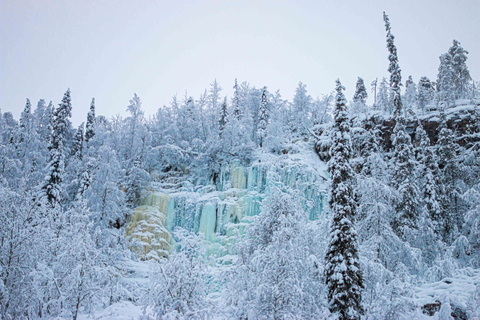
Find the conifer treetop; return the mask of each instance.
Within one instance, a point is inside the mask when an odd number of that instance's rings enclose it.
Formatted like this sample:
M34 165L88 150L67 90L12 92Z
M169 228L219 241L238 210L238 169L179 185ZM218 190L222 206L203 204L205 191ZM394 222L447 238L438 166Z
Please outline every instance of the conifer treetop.
M389 65L388 70L390 73L390 83L393 107L394 107L394 114L397 119L401 114L402 105L400 88L401 84L401 71L398 60L397 49L394 43L394 37L391 32L391 28L389 19L385 12L383 12L383 17L385 24L385 28L387 32L387 48L389 51Z

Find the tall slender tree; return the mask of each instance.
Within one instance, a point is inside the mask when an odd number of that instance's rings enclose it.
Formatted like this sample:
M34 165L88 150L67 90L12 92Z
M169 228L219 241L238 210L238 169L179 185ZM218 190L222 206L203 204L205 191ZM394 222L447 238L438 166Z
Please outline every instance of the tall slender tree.
M226 97L225 97L223 102L221 106L220 113L220 117L218 122L219 126L219 136L221 137L222 135L228 120L228 113Z
M84 123L82 122L77 129L75 135L72 145L71 151L71 155L81 160L83 156L84 136Z
M405 104L404 113L406 117L411 116L414 111L416 107L417 97L417 87L411 76L409 76L406 82L405 88L406 88L404 97L405 101Z
M396 213L392 223L392 227L399 237L405 239L409 229L416 228L417 224L418 188L415 183L414 174L414 162L415 162L411 137L405 132L405 118L402 109L402 105L400 89L401 81L401 71L398 62L397 50L394 41L394 37L391 33L391 28L389 19L385 12L383 14L387 36L387 47L390 53L388 58L390 63L388 69L390 73L391 104L393 104L394 116L396 124L394 128L393 143L394 153L392 161L393 171L392 185L398 192L398 198L396 202Z
M472 79L468 69L466 63L468 52L461 46L459 41L453 40L452 47L449 48L448 53L451 57L452 70L453 74L453 82L455 94L455 98L459 99L463 98L467 98L467 94L469 90L469 84Z
M50 154L50 161L48 165L47 174L43 183L41 196L46 198L51 207L55 207L61 203L64 192L62 185L65 168L65 161L66 149L65 145L67 136L71 127L70 119L72 107L71 104L70 89L68 89L65 94L58 108L55 109L53 113L52 132L49 148Z
M385 23L385 27L387 32L387 48L389 52L389 65L388 70L390 73L390 84L391 92L390 90L391 99L394 109L394 115L396 116L400 115L402 107L400 85L401 87L401 71L398 60L397 49L394 43L394 37L391 32L391 28L389 19L387 15L383 11L383 18Z
M448 128L444 111L442 108L441 113L441 122L439 128L437 147L437 154L439 159L438 168L439 166L441 185L442 189L441 200L442 206L444 210L441 220L441 234L445 242L450 243L455 239L456 233L463 223L463 213L461 209L461 194L463 193L460 187L459 178L461 173L461 169L458 161L457 154L459 154L460 147L456 141L455 133Z
M94 137L95 131L94 127L95 125L95 99L93 98L90 106L90 110L87 115L87 120L85 134L85 143L88 143Z
M234 91L234 94L232 104L232 115L238 120L240 120L242 116L242 111L240 105L240 96L239 87L237 81L237 79L235 79L235 83L233 87Z
M333 215L331 231L331 238L326 256L326 282L328 286L328 298L331 312L338 313L341 320L354 319L359 319L364 312L361 303L361 296L364 285L358 257L357 240L357 234L354 227L354 220L356 212L356 206L353 188L354 171L349 162L352 151L350 136L350 129L346 107L346 100L343 92L344 88L338 79L336 85L336 104L334 113L333 142L331 149L331 159L327 165L332 178L330 205Z
M440 56L440 64L438 70L437 81L438 103L440 106L440 108L444 108L453 106L455 102L454 77L454 73L452 63L452 57L449 53L445 53Z
M389 91L388 84L386 78L384 77L380 83L379 86L378 93L376 97L376 108L377 110L381 110L385 112L390 114L393 113L392 106L391 102L390 104Z
M265 86L262 91L261 103L259 113L259 120L257 130L257 135L259 139L259 144L261 148L263 146L262 145L265 139L267 131L266 131L268 123L269 113L268 115L269 110L268 106L267 89Z

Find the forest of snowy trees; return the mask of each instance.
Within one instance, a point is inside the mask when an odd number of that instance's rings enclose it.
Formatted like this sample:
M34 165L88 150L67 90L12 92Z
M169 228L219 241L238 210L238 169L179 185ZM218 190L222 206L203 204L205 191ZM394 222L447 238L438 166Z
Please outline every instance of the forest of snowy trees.
M352 101L347 101L340 79L321 97L311 98L304 83L299 83L292 101L284 100L279 92L235 80L233 97L226 97L215 79L199 98L175 96L153 116L145 116L140 97L135 94L126 105L127 118L97 116L93 98L85 122L74 128L70 120L75 94L67 89L59 104L40 100L34 107L28 98L18 121L10 112L0 112L0 319L77 319L126 301L144 309L136 317L146 319L472 319L480 316L480 281L465 300L421 302L415 297L422 285L465 277L480 277L480 86L471 78L467 65L468 53L456 39L440 56L437 79L403 79L389 18L384 13L390 78L374 79L369 90L364 79L359 76ZM187 228L168 229L170 251L159 260L139 259L134 242L127 241L125 230L136 207L162 177L178 177L192 184L218 186L222 181L223 165L236 161L246 167L266 154L277 157L303 153L302 145L317 153L322 162L328 162L328 193L323 217L310 219L302 194L281 182L270 188L256 215L234 222L241 226L233 244L234 256L229 263L219 263L220 255L207 251L204 235ZM128 264L144 265L148 270L147 285L130 280ZM370 90L374 94L373 105L366 104Z

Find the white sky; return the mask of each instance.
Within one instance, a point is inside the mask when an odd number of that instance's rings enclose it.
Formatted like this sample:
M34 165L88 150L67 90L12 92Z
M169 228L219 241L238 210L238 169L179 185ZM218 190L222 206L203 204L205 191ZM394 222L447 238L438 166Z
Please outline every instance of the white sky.
M186 91L197 99L216 77L223 89L222 93L231 96L234 79L260 87L267 86L271 92L279 88L283 98L291 100L299 80L307 84L308 93L315 97L333 91L335 78L340 78L347 89L347 98L351 100L358 75L364 77L367 87L377 77L387 76L387 53L382 12L386 11L390 17L404 82L410 74L416 82L423 74L435 81L440 55L447 51L455 37L470 54L467 63L473 78L480 81L480 0L416 0L388 1L383 0L355 1L338 0L294 1L172 1L77 0L73 1L49 0L0 0L0 106L2 112L11 111L17 120L28 96L34 108L40 98L58 104L67 88L72 89L73 121L75 125L85 121L91 98L95 96L97 112L109 117L116 114L126 115L126 107L135 92L139 95L147 115L152 115L176 93L182 99Z

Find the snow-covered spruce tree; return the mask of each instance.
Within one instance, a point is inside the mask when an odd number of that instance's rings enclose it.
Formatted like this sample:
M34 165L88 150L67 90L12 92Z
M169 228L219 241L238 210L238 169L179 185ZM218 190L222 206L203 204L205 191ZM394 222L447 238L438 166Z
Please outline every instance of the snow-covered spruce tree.
M52 110L52 106L51 101L48 107L44 99L40 99L37 104L37 106L34 111L35 125L37 133L43 141L47 141L47 137L49 137L50 133L48 129L51 118Z
M203 144L206 140L209 135L210 128L208 126L208 111L207 107L208 103L208 93L206 89L205 89L204 93L200 95L199 99L194 103L197 107L198 119L199 124L198 125L199 133L198 138L193 140L192 142L195 146L199 139ZM196 147L194 146L194 150Z
M201 124L199 120L200 118L199 111L196 105L193 97L189 96L185 92L185 95L181 103L178 111L177 122L177 129L179 133L180 137L180 141L185 141L185 145L191 143L194 139L198 139L200 136L201 128L200 126ZM187 148L187 145L181 147Z
M234 91L234 95L232 101L232 116L236 118L236 120L240 120L242 117L243 116L240 104L240 96L239 87L237 81L237 79L235 79L235 83L233 87Z
M452 58L449 53L445 53L440 56L440 64L438 69L437 82L436 81L437 89L437 102L440 106L440 108L447 108L453 106L455 102L454 79L454 75L452 63Z
M120 181L124 178L124 173L114 150L108 146L102 146L98 151L98 156L91 163L87 163L87 169L91 166L90 172L91 178L91 183L88 188L84 191L84 197L88 202L88 206L92 213L92 217L95 223L103 228L114 225L119 226L123 224L128 210L125 205L125 193L120 190Z
M363 78L359 77L356 83L356 88L355 93L353 97L353 101L356 102L360 102L364 104L366 103L366 100L368 96L366 88L364 82Z
M339 314L339 319L359 319L364 312L361 303L361 296L363 288L363 279L358 257L357 236L354 225L356 210L353 187L354 172L349 162L352 151L350 136L350 129L346 109L346 100L343 92L344 88L338 79L336 85L336 104L334 112L333 143L331 149L331 159L327 165L332 178L330 205L333 215L331 230L331 238L326 255L326 265L325 274L328 287L328 298L331 312Z
M417 96L417 87L411 76L409 76L407 81L406 81L404 98L405 104L404 111L405 117L407 117L411 116L416 108Z
M218 125L218 116L220 113L220 93L222 90L216 79L210 84L210 88L208 91L208 95L207 114L206 116L210 130L210 132L217 132L218 128L217 123Z
M24 111L21 114L19 122L16 146L15 145L17 157L21 164L20 168L21 172L21 176L25 179L26 185L28 189L38 185L38 183L43 176L44 175L36 170L43 166L45 162L45 152L42 154L41 150L44 148L41 143L36 128L36 118L31 109L31 104L28 98Z
M441 234L444 241L448 243L452 243L463 223L463 212L461 196L462 192L460 185L460 177L461 171L458 162L457 155L460 149L453 131L447 127L446 118L443 108L441 111L441 123L439 127L439 131L437 145L437 154L439 161L438 165L440 172L442 191L441 198L442 208L444 211L440 221L441 227Z
M312 98L307 92L306 85L300 82L296 89L291 112L290 119L291 131L300 135L303 135L307 133L307 130L310 126L310 117Z
M404 119L398 118L397 123L394 129L394 138L393 142L394 152L392 160L392 166L393 174L392 185L398 192L397 198L395 202L396 212L392 224L393 229L399 236L405 240L405 236L418 226L418 200L419 192L415 177L415 161L411 137L405 131Z
M127 203L130 205L131 209L140 204L141 193L144 188L150 181L150 175L146 171L141 168L141 163L139 159L135 159L132 166L127 170L124 183L126 199Z
M72 146L70 152L70 156L66 164L65 177L65 189L67 192L69 201L73 201L78 193L79 185L82 173L84 170L83 156L84 136L84 123L82 123L77 129L73 139Z
M418 85L418 108L422 114L426 112L426 107L432 100L434 96L434 90L433 86L431 82L426 76L420 78Z
M141 108L142 102L135 92L133 98L129 102L131 103L127 106L127 110L130 114L130 117L126 118L127 123L124 144L123 143L125 160L131 164L133 159L134 159L138 156L141 156L141 151L142 147L140 141L142 134L144 122L144 112Z
M261 148L266 137L267 132L266 130L268 125L269 119L269 107L267 95L267 89L265 86L262 91L262 95L259 113L259 119L257 129L257 136L259 140L259 145Z
M385 24L385 28L387 32L387 48L389 52L388 61L389 59L389 65L388 70L390 74L390 99L394 109L392 113L396 116L400 116L402 107L400 85L401 87L401 71L398 60L397 49L394 43L394 37L391 32L391 28L389 19L387 15L383 11L383 17Z
M25 107L21 114L19 122L19 127L20 131L18 139L18 143L22 143L25 142L25 135L29 135L30 132L33 128L33 119L31 111L31 104L29 99L27 97Z
M272 96L270 105L270 109L269 116L270 120L267 126L266 131L266 137L263 146L270 152L280 154L285 145L287 128L286 127L286 110L285 106L287 102L281 98L282 97L278 89Z
M90 105L90 109L87 115L86 129L85 132L85 142L88 146L89 141L94 137L95 133L95 100L93 97Z
M399 290L399 285L391 285L398 267L405 263L409 268L413 265L410 261L415 261L416 257L412 255L411 248L402 241L392 230L391 223L394 211L393 202L395 192L389 184L388 167L381 150L381 146L375 128L371 127L367 129L368 139L361 150L364 158L363 166L361 172L357 175L356 192L358 207L358 221L356 225L358 232L360 244L359 248L361 267L363 271L363 282L365 286L362 296L362 303L364 307L366 319L388 319L386 314L396 309L400 295L395 293ZM399 318L394 316L390 319Z
M72 145L71 151L71 155L81 160L83 155L84 134L84 123L82 122L77 129L74 138Z
M218 130L220 138L222 137L223 133L229 117L228 113L228 109L226 97L225 97L223 102L221 106L219 119L218 122Z
M378 78L376 78L376 79L372 81L371 86L371 92L373 93L373 97L374 101L372 106L374 110L377 110L377 94Z
M391 29L388 16L384 12L383 16L387 33L387 47L390 53L388 58L390 62L388 69L390 76L391 102L393 106L395 120L396 124L394 129L393 142L394 154L392 159L393 171L392 185L398 192L398 198L396 201L396 213L392 223L393 230L403 239L409 232L407 229L417 228L417 210L418 188L415 183L414 170L415 162L412 143L410 137L405 130L405 119L402 112L402 105L400 88L401 82L401 71L398 63L397 50L394 41L394 37L391 33Z
M381 110L385 112L385 113L392 114L393 112L392 108L392 104L390 102L389 93L389 89L387 81L388 80L384 77L380 83L377 96L376 99L376 106L377 110Z
M459 41L453 40L452 47L449 48L448 53L451 57L451 61L453 76L453 83L455 95L456 99L468 98L468 94L470 85L471 77L466 63L468 52L461 46Z
M351 106L352 109L351 112L352 115L357 115L364 114L366 110L366 100L368 96L365 86L363 78L359 77L358 76L358 80L357 80L355 93L353 97L353 102Z
M469 206L464 217L464 223L462 227L462 232L468 240L471 250L470 260L472 265L476 268L480 267L480 142L476 142L467 152L465 152L462 159L464 167L462 171L464 176L468 176L469 187L468 188L462 197Z
M62 185L65 168L65 158L66 154L65 145L67 136L71 126L70 120L72 107L71 104L70 89L68 89L64 95L62 101L57 108L53 111L52 131L49 148L50 154L50 161L48 165L47 173L41 189L41 198L45 197L51 207L55 207L61 203L63 194L64 193Z
M439 224L443 212L440 201L440 188L441 184L439 180L439 172L436 154L431 145L430 140L419 120L415 135L418 142L418 147L416 148L417 172L419 179L419 184L422 191L421 198L421 203L422 207L420 215L420 224L419 222L420 231L417 243L418 247L423 248L422 253L424 260L429 264L433 262L438 253L437 239L440 232Z

